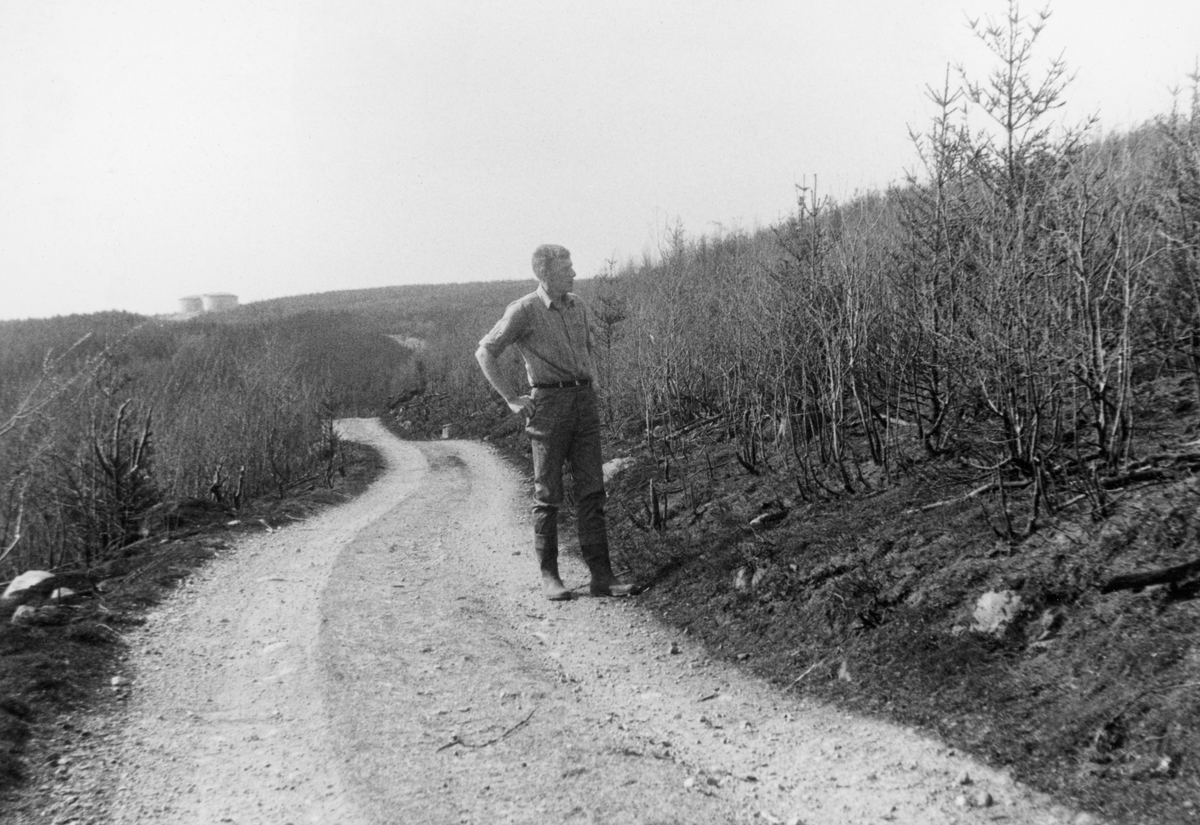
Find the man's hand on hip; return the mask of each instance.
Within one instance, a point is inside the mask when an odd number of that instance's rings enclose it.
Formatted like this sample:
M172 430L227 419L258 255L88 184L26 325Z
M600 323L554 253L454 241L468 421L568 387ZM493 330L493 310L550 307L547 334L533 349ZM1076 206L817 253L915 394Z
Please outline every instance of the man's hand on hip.
M536 405L530 395L523 395L512 401L507 402L510 409L516 414L521 414L525 415L527 419L532 419L536 411Z

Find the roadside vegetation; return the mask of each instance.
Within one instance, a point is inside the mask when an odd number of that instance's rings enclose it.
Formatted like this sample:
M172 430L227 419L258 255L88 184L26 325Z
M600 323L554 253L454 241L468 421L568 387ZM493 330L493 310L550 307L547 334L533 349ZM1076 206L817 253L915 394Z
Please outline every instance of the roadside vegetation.
M902 184L837 202L814 185L799 189L795 214L765 230L693 236L677 226L658 255L611 265L579 285L595 316L609 455L635 459L609 488L616 560L649 586L641 603L780 687L921 727L1072 803L1124 822L1192 822L1200 818L1200 398L1200 76L1181 92L1175 110L1119 135L1055 119L1068 90L1068 68L1037 53L1043 16L1024 17L1013 3L974 32L995 59L995 71L980 79L950 75L929 89L930 123L913 135L915 169ZM0 325L1 576L32 568L81 571L104 583L117 560L183 529L193 510L227 522L250 505L337 483L346 453L328 428L336 414L378 415L406 438L483 437L525 461L520 425L480 375L471 353L507 303L533 287L529 278L501 283L387 288L282 299L179 325L119 314ZM0 733L19 741L40 683L32 677L0 701ZM47 628L8 629L0 644L35 655ZM997 622L977 611L981 600L1004 606Z
M5 341L0 353L0 449L3 453L0 512L0 571L95 566L196 509L233 517L246 502L269 495L281 498L299 486L317 483L328 486L339 465L338 445L331 428L335 416L378 412L378 399L402 393L417 380L410 352L387 337L358 331L351 318L335 313L306 313L275 321L242 321L238 316L173 323L119 314L9 323L0 326Z

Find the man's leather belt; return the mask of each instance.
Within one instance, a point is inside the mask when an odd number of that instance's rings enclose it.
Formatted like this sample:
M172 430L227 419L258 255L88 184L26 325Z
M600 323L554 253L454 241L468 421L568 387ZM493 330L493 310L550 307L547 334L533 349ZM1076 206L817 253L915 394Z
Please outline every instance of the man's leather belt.
M535 389L568 388L582 386L588 386L593 382L589 379L576 380L552 383L536 383L531 386Z

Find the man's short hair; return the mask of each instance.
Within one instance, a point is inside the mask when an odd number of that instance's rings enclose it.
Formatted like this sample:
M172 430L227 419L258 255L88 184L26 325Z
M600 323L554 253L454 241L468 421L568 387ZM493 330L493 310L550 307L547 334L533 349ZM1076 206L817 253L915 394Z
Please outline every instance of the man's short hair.
M532 266L536 278L543 280L552 261L570 257L570 253L564 246L553 244L545 244L538 247L532 255Z

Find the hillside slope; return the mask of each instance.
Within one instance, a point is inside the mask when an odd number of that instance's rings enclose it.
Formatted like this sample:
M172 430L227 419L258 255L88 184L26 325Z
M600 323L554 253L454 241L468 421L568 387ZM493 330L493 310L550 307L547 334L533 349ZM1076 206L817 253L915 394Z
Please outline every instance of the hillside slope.
M1005 538L1005 507L1017 526L1029 519L1030 499L1018 489L1003 496L988 477L946 467L914 465L908 474L854 496L803 500L777 453L752 475L735 458L735 446L703 431L657 445L652 459L644 443L612 443L608 455L630 455L637 460L611 487L610 517L621 537L619 559L653 586L643 598L664 619L701 639L718 656L741 664L787 689L921 728L1065 800L1123 822L1192 822L1200 804L1200 488L1189 382L1165 382L1153 402L1160 412L1146 415L1146 462L1120 487L1106 491L1107 517L1099 518L1093 501L1078 496L1038 519L1027 538ZM977 629L976 607L989 592L1013 601L1012 621L994 633ZM1105 592L1105 585L1121 575L1187 565L1174 582Z

